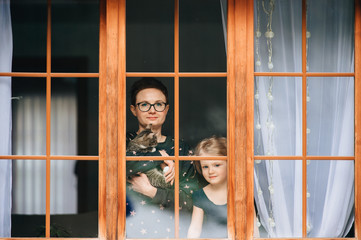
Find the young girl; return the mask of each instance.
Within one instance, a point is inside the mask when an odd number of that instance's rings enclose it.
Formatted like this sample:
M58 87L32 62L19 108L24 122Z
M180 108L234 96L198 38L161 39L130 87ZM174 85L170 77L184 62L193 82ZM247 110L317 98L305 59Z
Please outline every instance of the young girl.
M188 232L188 238L228 238L227 227L227 161L223 160L202 160L194 162L196 168L204 177L209 184L203 188L194 192L192 197L193 199L193 211L191 223ZM198 144L195 150L195 155L200 156L227 156L227 147L226 138L220 137L212 137L203 140ZM260 237L256 219L256 214L254 214L254 237Z
M223 160L202 160L200 161L195 161L196 168L204 177L209 184L203 188L193 193L193 211L191 223L188 232L188 238L199 238L200 236L203 238L227 238L227 161ZM226 139L222 137L212 137L203 140L198 144L195 150L195 155L200 156L227 156L227 148Z

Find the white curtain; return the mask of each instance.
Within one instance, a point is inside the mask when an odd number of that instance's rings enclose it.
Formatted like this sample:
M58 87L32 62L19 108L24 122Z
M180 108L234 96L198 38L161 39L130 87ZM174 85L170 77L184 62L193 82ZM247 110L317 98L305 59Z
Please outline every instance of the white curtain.
M1 112L0 117L0 155L11 155L11 77L0 77L0 108ZM10 237L11 233L11 193L11 168L11 160L0 160L0 237ZM10 0L0 0L0 72L11 72L12 60L12 33L11 28L10 5Z
M302 155L302 78L293 77L259 77L255 82L255 97L255 151L260 155ZM307 111L307 155L344 156L354 156L354 78L308 78ZM349 161L310 160L307 166L307 237L342 237L347 234L353 222L354 190L354 162ZM274 161L255 161L255 198L260 220L269 237L302 237L302 161L276 160ZM317 1L308 1L307 25L308 35L308 69L312 72L353 72L354 60L354 1L319 0ZM301 1L276 0L271 23L273 33L271 61L275 72L301 72L301 49L302 11ZM270 12L269 1L255 0L255 33L258 25L262 34L259 38L259 44L255 40L255 49L259 51L260 59L255 53L255 66L258 71L269 72L270 54L265 35L267 25L270 21L267 17Z
M14 124L14 154L19 155L44 155L46 151L46 104L45 97L38 94L24 94L16 104ZM14 164L14 174L13 178L14 186L13 193L14 203L12 212L15 214L45 214L46 194L46 162L43 160L16 160ZM52 103L51 126L51 155L77 155L77 101L73 90L65 94L54 94L51 99ZM77 180L74 171L76 161L62 160L51 160L51 172L50 214L72 214L77 213Z

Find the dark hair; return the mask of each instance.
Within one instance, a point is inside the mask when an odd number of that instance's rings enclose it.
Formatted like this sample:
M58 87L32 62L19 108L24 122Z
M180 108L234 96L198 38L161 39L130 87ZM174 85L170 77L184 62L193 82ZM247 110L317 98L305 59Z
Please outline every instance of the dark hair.
M195 149L195 155L198 156L202 154L200 153L205 153L214 156L227 156L227 139L223 137L212 136L212 137L204 139L200 142L198 144ZM197 171L200 173L202 173L200 161L199 162L198 160L193 162Z
M139 92L145 89L152 88L158 89L159 90L165 95L167 104L169 103L168 96L168 91L164 84L160 81L152 77L144 77L134 83L133 84L131 87L130 93L131 101L131 105L135 105L136 103L136 97Z

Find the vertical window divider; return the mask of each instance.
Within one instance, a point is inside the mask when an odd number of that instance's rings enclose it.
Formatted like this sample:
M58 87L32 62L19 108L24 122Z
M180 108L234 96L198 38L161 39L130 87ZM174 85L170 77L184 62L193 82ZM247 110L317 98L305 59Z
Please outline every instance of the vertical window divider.
M106 239L122 239L124 226L118 229L120 209L126 208L123 200L119 198L119 194L125 194L119 192L123 186L119 186L120 182L125 184L125 179L123 175L119 176L119 171L125 170L121 168L121 162L126 160L121 159L120 152L125 149L119 149L122 145L118 139L124 139L124 136L119 136L124 130L119 130L120 121L124 120L124 114L119 113L119 104L125 104L120 102L119 103L120 85L125 83L121 81L121 69L119 69L121 60L119 55L121 46L120 43L120 29L119 25L120 5L125 3L117 0L107 0L106 5L106 59L102 60L106 62L105 76L106 86L104 100L107 106L104 106L106 130L104 133L105 139L105 159L103 159L106 168L105 185L106 196L105 201L105 228L104 230Z
M227 218L227 222L228 234L228 238L232 239L236 239L236 212L235 199L237 192L235 181L237 174L235 168L235 99L235 91L236 87L235 80L235 51L236 47L234 43L235 41L235 0L228 0L227 8L227 168L228 166L227 177L228 175L227 182L228 191L227 200Z
M355 60L355 69L354 67L355 75L354 79L355 89L355 138L355 191L355 220L354 224L355 228L355 238L358 239L361 237L361 205L360 200L361 196L360 192L361 182L361 164L360 160L361 152L361 138L360 140L361 126L361 89L361 0L355 0L355 54L354 52Z
M118 34L119 40L118 57L119 61L118 68L118 132L118 205L118 215L117 219L118 239L126 239L126 208L122 206L126 206L126 178L124 177L126 174L126 143L125 139L126 133L126 0L119 0L119 11L118 20L119 30Z
M228 94L230 94L229 98L235 98L230 103L234 105L234 111L232 111L232 106L228 106L230 112L229 116L230 120L229 131L230 136L233 136L228 140L235 145L230 150L230 154L229 158L230 164L235 169L230 169L235 175L234 181L235 187L234 201L235 237L237 239L245 240L247 236L247 215L250 209L247 208L247 195L252 193L250 188L247 184L247 138L251 136L247 136L247 97L250 89L247 89L247 17L247 1L235 0L234 7L233 28L228 31L233 32L234 36L233 45L234 43L234 58L228 62L234 73L234 75L228 77L230 83L234 84L235 88L230 90ZM233 50L229 49L226 53L230 54ZM232 217L227 219L232 221ZM231 13L233 11L229 9Z
M307 237L307 178L307 159L306 161L307 151L307 104L306 100L307 94L307 70L306 68L307 64L306 40L307 22L306 22L307 0L302 0L302 237Z
M246 41L247 45L246 56L246 82L247 96L245 97L246 101L245 117L246 121L246 133L247 137L246 142L246 172L245 170L246 178L246 185L249 189L248 193L250 193L246 195L246 207L247 211L246 220L246 239L254 239L254 221L255 217L254 200L254 161L253 157L254 153L254 121L253 119L254 113L254 53L253 49L254 43L254 5L253 1L249 0L246 7Z
M99 161L98 159L99 167L99 199L98 210L99 208L98 217L99 221L98 230L98 235L99 239L106 239L106 199L107 195L106 190L106 150L107 152L106 137L107 126L106 119L106 88L107 90L106 79L107 75L106 73L107 65L106 61L107 57L107 40L106 33L107 35L106 12L106 0L100 0L100 15L99 38L99 83L99 126L99 140L98 144L99 152Z
M51 0L47 0L47 37L46 60L46 202L45 231L45 237L48 238L50 237L50 194L51 168L50 164L51 164L50 158L51 152Z
M175 75L174 80L174 140L175 172L175 178L174 197L175 223L174 221L175 227L175 238L179 238L179 0L174 0L174 71Z

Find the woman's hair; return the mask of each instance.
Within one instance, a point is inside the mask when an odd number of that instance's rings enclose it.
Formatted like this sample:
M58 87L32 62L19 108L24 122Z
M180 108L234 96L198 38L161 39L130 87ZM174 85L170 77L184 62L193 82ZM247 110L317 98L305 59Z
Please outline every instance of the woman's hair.
M169 103L168 96L168 91L164 84L160 81L152 77L144 77L132 84L130 92L131 100L131 105L135 106L136 102L136 97L139 92L145 89L152 88L158 89L159 90L165 95L167 104Z
M206 154L212 156L227 156L227 141L225 137L220 137L212 136L212 137L204 139L200 142L198 144L195 149L195 155L198 156L202 154ZM196 170L200 173L202 173L201 168L200 161L194 161L194 163Z

